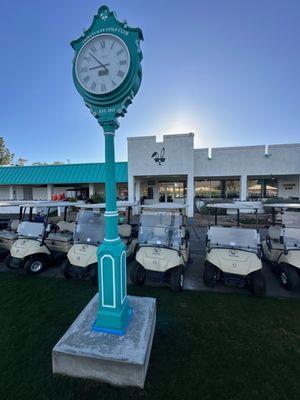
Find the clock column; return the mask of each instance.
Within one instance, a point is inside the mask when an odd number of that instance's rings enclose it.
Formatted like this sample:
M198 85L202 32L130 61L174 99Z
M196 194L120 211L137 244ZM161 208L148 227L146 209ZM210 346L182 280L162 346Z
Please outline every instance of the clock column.
M114 141L115 131L119 126L118 122L115 120L107 122L99 121L100 125L103 127L105 139L105 163L106 167L105 186L106 207L105 216L105 239L98 249L97 255L98 259L99 304L96 320L93 326L93 329L106 332L110 332L123 334L128 324L130 310L128 305L126 275L126 247L120 238L118 232L118 218L116 194L115 160Z

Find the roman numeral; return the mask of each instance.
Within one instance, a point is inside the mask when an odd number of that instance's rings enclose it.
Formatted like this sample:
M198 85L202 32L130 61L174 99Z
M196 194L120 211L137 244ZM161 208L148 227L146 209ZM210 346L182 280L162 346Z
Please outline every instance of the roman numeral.
M96 84L94 81L91 86L91 89L94 90L96 89Z
M110 49L114 49L113 48L116 42L114 40L110 48Z
M102 83L101 86L101 90L102 92L106 91L106 87L104 83Z
M91 77L87 76L83 79L86 84L90 79L90 78Z
M94 52L96 52L96 48L93 44L91 47L91 51Z
M87 67L83 67L82 69L81 67L81 72L83 73L88 71L88 68Z
M112 82L113 87L116 87L117 85L112 79L111 83Z
M88 62L90 61L90 58L85 56L85 57L82 58Z
M126 65L127 64L127 60L120 60L119 64L122 65Z
M123 71L119 70L117 74L118 77L123 78L123 77L125 74Z
M100 40L100 45L103 50L105 47L105 41L104 40Z
M124 53L124 49L120 49L117 53L118 57L123 51Z

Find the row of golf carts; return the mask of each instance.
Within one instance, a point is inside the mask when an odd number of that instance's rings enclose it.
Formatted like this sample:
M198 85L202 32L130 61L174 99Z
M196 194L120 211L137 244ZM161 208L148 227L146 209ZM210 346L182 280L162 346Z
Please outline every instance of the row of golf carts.
M265 240L261 241L257 225L253 228L244 228L240 226L240 213L253 213L257 219L259 206L254 204L237 203L217 204L208 205L215 213L214 225L209 224L206 241L206 258L204 272L204 283L212 288L219 280L223 280L225 284L250 287L254 294L261 295L265 293L265 280L262 270L262 258L270 263L272 271L278 274L284 287L291 290L299 288L300 254L300 204L280 204L264 205L272 208L273 224L269 229ZM19 220L12 220L9 227L0 231L0 248L11 251L4 261L9 268L25 268L28 273L37 274L56 261L59 257L63 259L63 273L66 278L74 277L79 278L89 276L93 283L97 283L97 248L104 238L104 216L105 204L89 204L60 202L36 202L27 204L19 204ZM135 259L130 270L130 279L135 284L143 284L146 280L155 283L168 283L173 291L179 291L183 289L184 273L190 259L189 232L186 228L185 206L172 203L140 206L140 219L138 225L131 223L131 209L134 204L119 202L118 207L120 214L119 234L127 247L127 256ZM218 212L221 208L236 215L237 227L219 226L218 221Z
M91 204L60 202L33 202L13 205L19 206L19 219L11 221L8 227L0 231L0 249L10 251L5 260L6 267L15 269L24 268L29 274L38 274L59 260L63 261L63 273L66 278L81 278L89 276L95 285L98 279L97 264L97 249L104 239L104 218L105 204ZM141 206L140 225L131 223L131 210L134 205L127 202L118 202L118 210L120 214L119 223L119 235L127 247L127 256L135 259L136 263L132 266L130 276L133 283L141 284L148 280L155 282L169 282L173 291L180 291L183 287L184 270L189 258L189 234L184 225L184 207L175 205ZM0 203L0 207L5 205Z
M300 288L300 204L287 203L267 204L263 207L272 211L272 225L268 229L264 240L260 240L260 234L258 228L258 211L261 206L239 203L234 204L213 204L207 206L215 210L215 226L209 226L207 234L207 251L204 274L204 281L207 286L214 287L218 280L222 280L226 283L237 286L249 286L255 295L261 295L265 294L265 278L262 272L262 260L269 264L272 272L277 273L283 286L289 290L295 290ZM225 209L235 212L237 219L237 227L223 227L217 225L218 209ZM247 213L251 212L256 215L256 228L240 228L240 216L241 212Z

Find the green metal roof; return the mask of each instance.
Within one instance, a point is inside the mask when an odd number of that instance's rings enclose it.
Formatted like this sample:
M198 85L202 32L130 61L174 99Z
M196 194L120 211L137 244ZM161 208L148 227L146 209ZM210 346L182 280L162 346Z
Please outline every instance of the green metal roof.
M0 167L0 185L32 185L55 184L95 183L105 183L105 163L86 163L84 164L73 164L53 165L31 166L4 166ZM116 182L128 182L128 162L116 162Z

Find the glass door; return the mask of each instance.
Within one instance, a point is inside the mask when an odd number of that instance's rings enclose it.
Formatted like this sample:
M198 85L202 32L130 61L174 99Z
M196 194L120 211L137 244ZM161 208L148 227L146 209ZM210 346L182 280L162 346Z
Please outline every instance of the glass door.
M174 183L160 183L159 190L159 202L165 203L174 201Z

